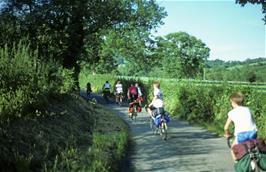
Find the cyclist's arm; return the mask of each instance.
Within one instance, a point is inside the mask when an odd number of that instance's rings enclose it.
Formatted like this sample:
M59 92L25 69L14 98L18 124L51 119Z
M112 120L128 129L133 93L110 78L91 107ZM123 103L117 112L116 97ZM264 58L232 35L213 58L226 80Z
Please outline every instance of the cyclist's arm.
M149 107L152 105L153 105L154 102L157 98L157 96L154 96L151 103L150 102Z
M130 89L128 89L127 94L128 99L130 99Z
M224 130L225 132L224 136L227 137L229 137L230 136L229 127L232 122L232 121L229 116L224 126Z

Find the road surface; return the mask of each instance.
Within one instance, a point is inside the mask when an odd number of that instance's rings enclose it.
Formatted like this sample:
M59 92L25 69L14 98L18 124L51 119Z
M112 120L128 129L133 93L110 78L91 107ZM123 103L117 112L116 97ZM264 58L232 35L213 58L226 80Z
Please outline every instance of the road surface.
M105 104L98 97L97 100L98 100L110 109L115 112L129 124L131 131L133 143L133 147L130 152L130 158L129 156L130 163L125 165L125 169L121 171L128 172L201 172L233 172L233 162L228 148L226 144L226 140L215 135L199 127L192 126L187 123L173 118L169 124L168 138L165 142L159 135L154 135L149 126L149 118L146 112L139 113L136 122L135 122L128 118L127 113L127 106L120 107L112 103Z

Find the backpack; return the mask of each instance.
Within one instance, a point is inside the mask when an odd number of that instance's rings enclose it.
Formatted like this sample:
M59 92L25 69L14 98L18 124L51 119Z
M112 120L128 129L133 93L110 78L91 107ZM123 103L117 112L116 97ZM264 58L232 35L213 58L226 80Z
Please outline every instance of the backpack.
M138 93L137 88L135 86L131 86L129 89L130 94L135 95L139 94Z
M237 160L239 160L244 156L247 154L248 154L248 149L253 149L257 146L261 153L265 153L266 155L266 146L264 140L260 139L256 139L254 140L250 140L233 146L232 149L235 155Z
M241 143L234 146L233 147L232 149L234 153L236 156L237 160L239 160L234 166L236 172L249 172L250 170L250 163L251 159L249 154L248 152L248 148L253 149L256 147L257 147L259 151L259 155L257 155L258 161L258 165L261 169L265 171L266 169L266 146L264 140L260 139L254 139L256 140L252 140Z

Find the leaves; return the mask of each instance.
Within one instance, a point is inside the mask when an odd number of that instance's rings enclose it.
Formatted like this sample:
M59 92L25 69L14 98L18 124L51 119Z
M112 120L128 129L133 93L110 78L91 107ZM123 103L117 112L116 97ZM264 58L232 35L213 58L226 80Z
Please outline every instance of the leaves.
M209 57L209 53L210 49L200 40L195 37L188 34L184 32L179 32L173 33L167 35L163 37L157 37L156 40L157 45L154 50L154 55L157 59L157 61L161 61L161 65L164 72L164 76L174 78L194 78L198 75L202 73L203 68L205 60Z

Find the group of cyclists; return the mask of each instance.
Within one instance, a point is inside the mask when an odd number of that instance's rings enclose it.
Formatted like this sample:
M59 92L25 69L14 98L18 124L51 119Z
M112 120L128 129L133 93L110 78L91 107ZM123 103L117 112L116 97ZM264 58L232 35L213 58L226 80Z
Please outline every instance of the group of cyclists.
M133 111L140 112L142 111L142 104L144 100L144 97L143 92L138 82L134 83L131 83L127 90L126 94L128 101L129 105L128 110L128 116L132 118ZM156 80L153 84L153 90L154 88L153 94L153 98L151 102L146 108L146 109L152 118L159 114L164 112L164 108L163 95L162 91L160 89L160 82ZM122 82L118 80L115 85L114 93L116 102L117 104L121 105L123 101L124 97L124 92ZM109 101L108 97L110 97L111 93L111 84L107 80L103 85L102 89L104 100ZM91 86L91 85L88 81L87 86L87 96L89 96L92 91Z
M243 105L244 99L244 95L240 92L234 92L229 98L232 108L228 113L226 122L224 126L224 132L225 132L224 136L227 138L232 137L232 135L229 131L229 126L234 123L234 136L235 138L232 145L233 148L240 144L245 144L249 141L253 141L257 139L257 127L256 125L250 109ZM164 113L164 100L162 91L160 89L160 81L153 81L153 98L150 104L148 104L147 109L150 116L155 120L156 115ZM143 99L144 101L142 90L138 83L132 83L127 90L127 97L129 101L129 108L128 106L129 118L132 113L132 108L136 108L136 112L141 112L142 105ZM123 88L121 81L117 81L115 88L116 103L122 102L124 93ZM107 80L103 87L103 92L107 92L109 96L111 85ZM232 149L231 153L234 161L238 164L239 160L236 156L237 151Z

